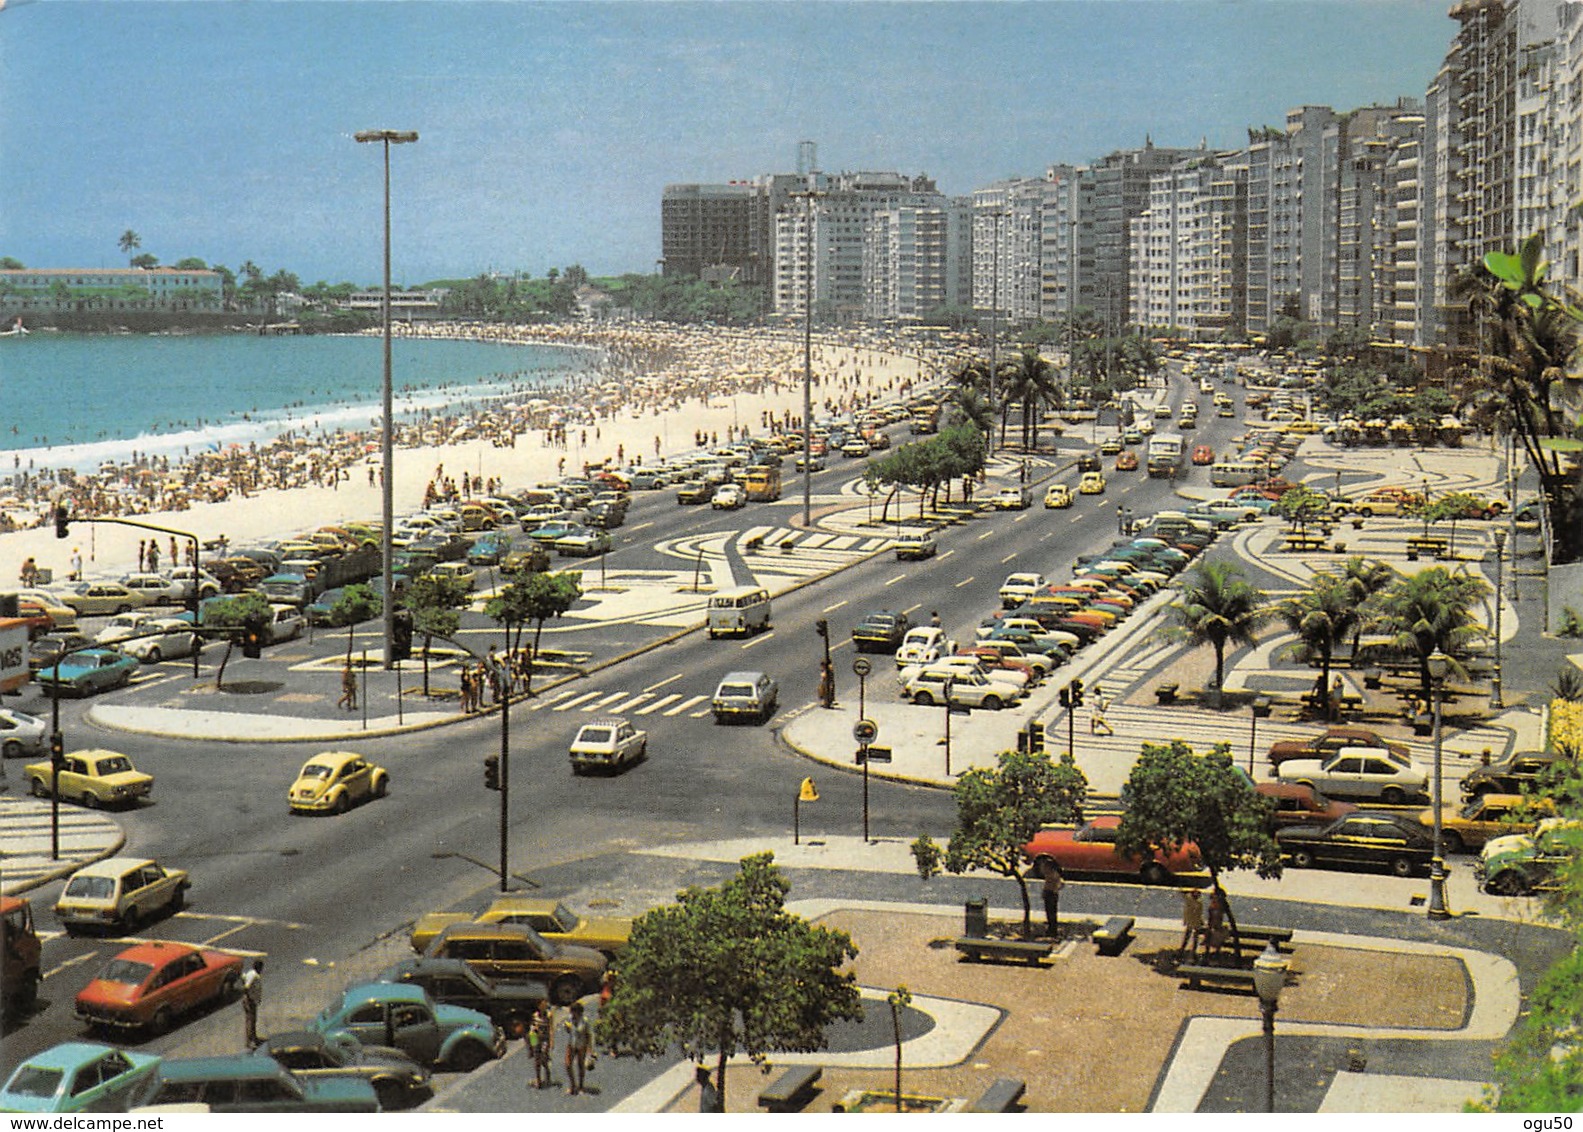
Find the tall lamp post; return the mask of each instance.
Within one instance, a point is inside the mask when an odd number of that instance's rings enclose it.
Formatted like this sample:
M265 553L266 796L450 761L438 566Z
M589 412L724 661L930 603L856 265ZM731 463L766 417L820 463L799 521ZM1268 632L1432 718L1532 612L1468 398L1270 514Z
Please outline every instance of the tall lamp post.
M1504 595L1503 590L1503 562L1506 532L1498 528L1493 532L1496 552L1496 577L1493 595L1494 611L1494 635L1495 665L1493 674L1490 707L1496 709L1503 709L1502 684L1502 619Z
M1262 954L1253 963L1254 984L1261 1006L1265 1052L1265 1112L1275 1112L1275 1070L1274 1066L1275 1044L1275 1017L1278 1007L1280 993L1284 986L1289 962L1278 950L1274 941L1270 941Z
M1450 919L1445 897L1446 870L1444 861L1442 819L1442 705L1444 697L1444 683L1449 667L1449 657L1438 648L1426 659L1432 682L1433 708L1433 854L1430 879L1430 894L1427 916L1434 921Z
M394 595L392 589L393 559L393 418L391 270L390 145L417 142L418 134L414 131L370 130L354 134L357 143L380 143L383 148L384 202L383 215L383 287L381 307L383 338L382 411L381 449L382 465L382 574L383 664L387 670L393 667L394 611Z

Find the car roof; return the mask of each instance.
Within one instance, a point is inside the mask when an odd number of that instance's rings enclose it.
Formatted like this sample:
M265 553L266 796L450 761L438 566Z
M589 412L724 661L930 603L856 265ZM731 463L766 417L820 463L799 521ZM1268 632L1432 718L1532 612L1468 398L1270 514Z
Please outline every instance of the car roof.
M113 1051L117 1048L105 1044L86 1042L64 1042L41 1051L25 1059L24 1063L35 1067L67 1069L73 1068ZM125 1051L133 1060L148 1059L150 1055L141 1054Z
M343 1002L348 1005L376 1000L381 1001L397 1000L420 1003L427 999L427 992L422 988L408 984L373 982L348 987L343 995Z
M72 876L92 876L117 877L133 869L155 864L153 859L127 856L109 858L88 864L77 870Z
M176 941L162 940L151 940L135 944L116 954L115 959L147 963L154 966L160 966L179 956L192 952L205 952L205 948Z
M764 672L756 670L739 670L726 673L721 682L754 682L768 675Z
M246 1080L278 1077L287 1071L271 1058L239 1053L238 1054L164 1059L159 1068L160 1077L163 1082L206 1080Z

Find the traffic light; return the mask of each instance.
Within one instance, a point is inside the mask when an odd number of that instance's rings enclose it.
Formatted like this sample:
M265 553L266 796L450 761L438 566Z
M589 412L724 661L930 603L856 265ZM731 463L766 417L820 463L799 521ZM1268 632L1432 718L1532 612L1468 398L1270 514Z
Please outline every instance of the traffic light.
M1073 679L1069 685L1059 690L1058 701L1065 709L1074 710L1083 704L1083 682L1079 679Z
M393 612L391 630L391 660L399 662L410 658L412 652L413 618L410 611L402 609Z
M486 788L497 791L501 789L499 768L500 764L498 755L489 755L484 758L484 777Z
M816 631L821 638L828 641L829 637L829 623L827 619L820 618L816 622Z
M54 510L55 531L57 539L66 539L69 535L69 524L70 514L65 504L57 504Z
M1042 722L1032 721L1027 726L1027 740L1028 748L1031 753L1038 753L1043 751L1045 747L1045 726Z
M58 731L53 731L50 736L50 747L51 761L58 767L63 760L64 752L63 734Z
M256 618L250 618L244 624L242 634L242 650L244 658L257 659L262 656L263 638L263 626L260 620Z

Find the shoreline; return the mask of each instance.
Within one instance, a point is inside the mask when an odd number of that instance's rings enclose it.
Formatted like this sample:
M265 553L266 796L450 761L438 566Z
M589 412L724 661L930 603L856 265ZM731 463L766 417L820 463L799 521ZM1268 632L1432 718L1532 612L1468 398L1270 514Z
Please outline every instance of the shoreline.
M801 418L802 346L798 336L755 330L702 330L654 324L530 325L444 323L402 329L402 335L447 338L475 337L528 344L604 346L604 364L556 397L529 398L512 405L397 425L394 496L396 514L418 511L431 479L467 474L499 479L507 490L522 489L607 460L612 467L694 449L700 431L715 445L732 437L768 433L768 421ZM376 431L337 434L328 445L297 438L233 452L227 474L180 477L195 466L174 464L143 476L146 508L101 517L126 517L191 533L203 541L225 536L234 548L346 520L377 519L381 511ZM900 396L943 375L945 353L920 354L918 346L854 335L847 339L816 338L813 344L814 417ZM116 524L77 522L63 541L45 518L48 484L36 482L33 497L0 499L0 510L42 524L0 533L0 565L12 579L27 557L53 572L53 585L65 583L70 555L80 548L86 576L118 576L136 569L138 543L148 532ZM266 465L256 488L248 488L243 462ZM222 498L204 498L197 488L218 485ZM156 491L146 483L167 476Z

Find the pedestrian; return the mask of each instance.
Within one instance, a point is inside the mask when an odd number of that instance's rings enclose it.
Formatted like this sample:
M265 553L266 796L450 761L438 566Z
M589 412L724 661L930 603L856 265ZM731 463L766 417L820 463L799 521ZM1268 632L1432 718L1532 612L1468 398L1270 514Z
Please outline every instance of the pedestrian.
M262 959L254 959L250 968L244 971L241 980L245 1027L245 1042L249 1050L255 1049L260 1043L258 1032L258 1016L263 992Z
M575 1002L570 1005L569 1015L563 1022L561 1028L566 1039L565 1064L568 1076L567 1094L574 1095L585 1091L586 1072L593 1059L591 1026L585 1017L583 1003Z
M936 610L931 612L930 619L930 626L937 629L942 627L942 623L939 612Z
M1064 878L1058 866L1052 861L1046 860L1042 866L1042 896L1047 925L1047 935L1052 939L1059 939L1059 921L1058 912L1060 892L1064 886Z
M74 582L82 580L82 574L83 562L79 547L74 547L69 558L69 579Z
M34 557L28 556L22 565L19 577L23 588L31 588L37 584L38 570Z
M695 1078L700 1090L698 1112L703 1113L724 1113L719 1090L715 1085L709 1069L704 1065L695 1065Z
M1218 885L1213 888L1210 899L1204 936L1207 955L1218 955L1224 946L1225 938L1225 920L1227 909L1224 891Z
M827 658L821 661L821 672L818 689L818 696L822 707L828 709L834 708L835 704L834 671L830 661Z
M1185 888L1183 892L1183 903L1182 912L1183 936L1177 952L1183 952L1196 959L1204 934L1204 913L1201 894L1198 888Z
M179 554L176 537L172 536L169 541L169 560L173 567L179 563Z
M550 1067L554 1033L553 1018L548 1000L540 1000L528 1028L526 1036L533 1063L536 1089L544 1089L554 1084Z
M1100 685L1096 684L1094 688L1094 698L1090 724L1091 734L1113 735L1114 731L1105 717L1110 701Z
M602 1009L607 1006L614 994L616 979L616 971L612 968L608 968L602 978L598 998L599 1005Z
M463 665L460 669L459 677L460 685L460 704L464 713L470 713L472 709L472 690L473 678L470 666Z
M151 539L148 542L147 557L147 571L150 573L156 573L158 568L160 553L157 540Z
M341 678L342 691L337 705L353 712L357 707L357 678L349 661L343 667Z
M138 571L143 572L146 567L146 541L140 539L138 545Z

